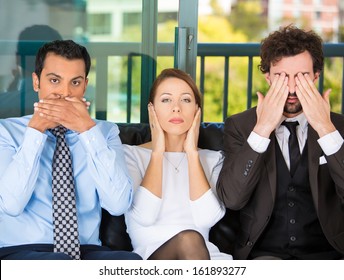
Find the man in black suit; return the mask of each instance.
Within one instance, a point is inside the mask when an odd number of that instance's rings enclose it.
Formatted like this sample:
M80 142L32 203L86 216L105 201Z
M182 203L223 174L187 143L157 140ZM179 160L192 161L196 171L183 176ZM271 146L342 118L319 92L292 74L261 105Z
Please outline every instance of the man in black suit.
M321 38L312 31L306 31L290 25L274 32L262 41L260 69L270 86L265 96L258 91L258 106L230 117L225 121L224 138L224 147L225 159L217 186L218 195L228 208L239 211L240 219L240 227L233 255L235 259L341 259L344 255L344 147L343 143L344 127L344 116L330 111L329 97L330 89L321 94L315 85L323 68L324 60ZM295 122L297 140L292 138L293 131L289 126L291 122Z

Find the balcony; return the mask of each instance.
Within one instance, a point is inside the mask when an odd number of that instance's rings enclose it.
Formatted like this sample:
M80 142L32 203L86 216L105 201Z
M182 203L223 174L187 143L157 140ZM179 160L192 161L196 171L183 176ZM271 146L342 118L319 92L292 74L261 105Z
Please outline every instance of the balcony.
M148 98L148 90L140 94L140 100L136 100L134 105L133 83L138 82L133 79L133 63L134 59L141 59L141 43L87 43L87 47L93 60L93 65L95 65L95 83L94 116L99 119L108 119L107 109L110 95L108 90L109 76L109 64L108 62L110 57L120 57L125 65L126 77L125 84L126 92L122 93L123 97L120 102L122 107L123 114L125 114L125 122L132 122L132 112L133 106L139 106L138 110L141 110L141 122L148 122L146 106ZM231 64L231 60L236 57L240 57L247 61L247 76L241 78L246 82L246 92L241 92L246 98L246 108L253 107L253 74L255 67L254 59L259 58L259 43L237 43L229 44L199 43L197 51L198 62L197 67L197 83L205 98L207 94L205 87L207 80L207 64L209 59L213 57L217 57L223 74L222 81L222 99L218 105L222 108L221 122L228 116L228 106L231 93L229 89L231 84L237 82L230 79ZM324 52L326 60L339 59L341 64L341 71L338 75L338 80L340 84L340 98L341 102L339 112L344 113L344 60L344 43L324 43ZM173 58L174 52L174 45L169 43L159 43L157 47L157 57L169 57ZM7 50L16 49L16 42L2 41L0 44L0 57L12 54ZM27 42L26 53L20 58L25 62L25 56L34 56L39 42ZM324 82L327 73L325 67L324 71L320 78L318 87L321 93L324 88ZM204 111L209 104L205 102L204 107Z

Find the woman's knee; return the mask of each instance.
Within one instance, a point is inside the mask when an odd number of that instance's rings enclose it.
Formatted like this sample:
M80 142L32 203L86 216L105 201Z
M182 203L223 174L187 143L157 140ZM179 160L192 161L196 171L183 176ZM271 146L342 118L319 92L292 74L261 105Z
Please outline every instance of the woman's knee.
M194 230L185 230L180 232L175 236L179 241L179 242L183 244L184 243L187 245L195 243L204 243L205 246L205 242L203 236L198 232Z
M203 237L199 232L192 230L186 230L181 232L176 236L178 241L178 247L179 253L181 258L186 259L210 259L209 254L205 241Z

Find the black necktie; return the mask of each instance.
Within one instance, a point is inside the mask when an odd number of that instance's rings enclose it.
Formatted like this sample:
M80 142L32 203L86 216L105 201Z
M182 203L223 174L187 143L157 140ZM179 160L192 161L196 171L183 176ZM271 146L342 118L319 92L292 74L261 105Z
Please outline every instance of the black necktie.
M282 125L286 126L290 133L288 143L289 150L290 164L290 173L292 177L294 174L300 159L300 152L297 135L296 132L296 128L299 124L298 121L293 122L289 122L283 121Z
M63 252L75 259L80 259L80 246L78 236L78 231L76 206L73 171L72 168L72 162L69 148L65 140L65 134L67 130L64 126L59 126L50 130L56 137L56 145L53 158L52 171L52 186L53 202L52 202L54 229L54 252Z

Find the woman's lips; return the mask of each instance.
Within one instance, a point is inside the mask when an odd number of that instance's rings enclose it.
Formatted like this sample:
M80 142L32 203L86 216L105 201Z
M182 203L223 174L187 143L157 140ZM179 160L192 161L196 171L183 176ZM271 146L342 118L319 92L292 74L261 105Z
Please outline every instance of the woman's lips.
M173 118L169 120L169 122L175 124L179 124L184 122L183 119L179 118Z

